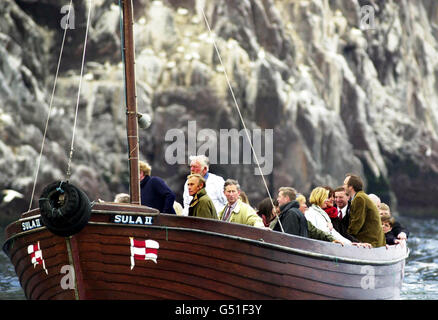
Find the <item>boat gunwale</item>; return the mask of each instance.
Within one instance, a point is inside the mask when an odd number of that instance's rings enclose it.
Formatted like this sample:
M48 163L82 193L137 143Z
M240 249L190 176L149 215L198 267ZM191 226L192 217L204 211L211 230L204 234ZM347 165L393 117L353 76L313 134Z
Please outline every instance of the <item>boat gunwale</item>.
M309 257L331 261L344 262L344 263L368 265L390 265L395 264L408 258L410 250L407 247L405 254L394 259L386 260L382 260L360 259L333 255L296 248L265 241L261 238L257 240L245 237L196 228L159 225L149 225L123 224L111 222L89 221L88 224L100 226L123 227L130 227L145 228L191 232L218 237L222 237L252 244L257 246L261 246ZM98 215L128 214L147 216L158 216L162 215L161 213L151 212L126 211L102 209L93 209L92 212ZM8 255L7 245L15 239L37 232L48 229L44 226L16 233L6 239L2 247L4 252ZM19 222L30 220L40 217L40 214L24 217L10 224L6 229ZM308 241L321 241L318 240L291 235L286 236L304 239ZM133 208L129 204L126 208ZM197 218L197 219L208 220L210 219ZM165 214L165 216L174 216Z

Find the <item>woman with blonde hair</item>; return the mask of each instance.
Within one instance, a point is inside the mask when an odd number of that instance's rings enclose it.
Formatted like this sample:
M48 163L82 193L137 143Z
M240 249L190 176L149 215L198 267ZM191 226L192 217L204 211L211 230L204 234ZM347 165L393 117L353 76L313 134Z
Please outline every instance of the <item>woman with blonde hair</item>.
M244 191L242 190L240 190L240 196L239 196L242 201L243 202L249 205L250 205L250 203L248 197Z
M308 209L307 204L306 197L304 195L300 194L298 194L296 198L296 202L297 200L299 204L299 210L304 214L306 213L304 212Z
M177 214L176 213L173 206L175 199L175 195L162 178L154 176L151 176L151 172L152 168L147 162L143 161L139 161L140 187L141 205L148 206L156 209L163 213Z
M390 207L385 203L381 203L379 207L378 206L379 212L381 217L386 216L391 217Z
M334 229L329 216L324 210L327 206L327 202L330 201L328 197L330 191L322 187L318 187L313 189L309 197L309 201L311 205L305 213L306 219L310 222L317 228L323 231L332 235L335 239L340 241L345 244L352 245L351 241L347 239L340 234Z

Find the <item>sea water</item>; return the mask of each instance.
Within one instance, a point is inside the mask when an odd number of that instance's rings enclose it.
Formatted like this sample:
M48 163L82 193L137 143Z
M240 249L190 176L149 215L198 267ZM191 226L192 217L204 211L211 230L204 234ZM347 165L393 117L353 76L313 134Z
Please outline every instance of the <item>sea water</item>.
M411 234L408 240L408 246L410 250L410 255L406 262L405 271L405 277L403 283L401 295L401 299L408 300L420 299L423 300L438 300L438 219L418 219L401 217L399 220L403 226L407 227Z

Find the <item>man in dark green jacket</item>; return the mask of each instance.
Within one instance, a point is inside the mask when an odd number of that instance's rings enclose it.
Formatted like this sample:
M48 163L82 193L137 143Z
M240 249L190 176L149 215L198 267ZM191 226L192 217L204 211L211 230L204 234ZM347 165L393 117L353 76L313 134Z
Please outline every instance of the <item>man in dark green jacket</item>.
M193 197L189 207L189 216L201 217L205 218L218 219L214 204L210 198L207 194L205 188L205 179L199 174L190 174L187 179L187 183L189 195Z
M350 217L350 221L347 233L353 236L362 242L368 243L375 247L385 246L386 242L381 223L380 215L376 206L374 203L363 190L363 183L360 177L349 173L344 180L344 189L351 196Z

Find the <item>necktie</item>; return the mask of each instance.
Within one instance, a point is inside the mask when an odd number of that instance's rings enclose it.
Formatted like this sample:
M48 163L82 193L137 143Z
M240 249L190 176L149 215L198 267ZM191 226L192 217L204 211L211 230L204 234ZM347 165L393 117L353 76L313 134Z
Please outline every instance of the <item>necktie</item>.
M338 216L341 220L343 218L342 214L342 210L338 208L339 213Z
M230 215L231 211L231 206L227 206L227 210L223 216L222 220L225 221L227 221Z

